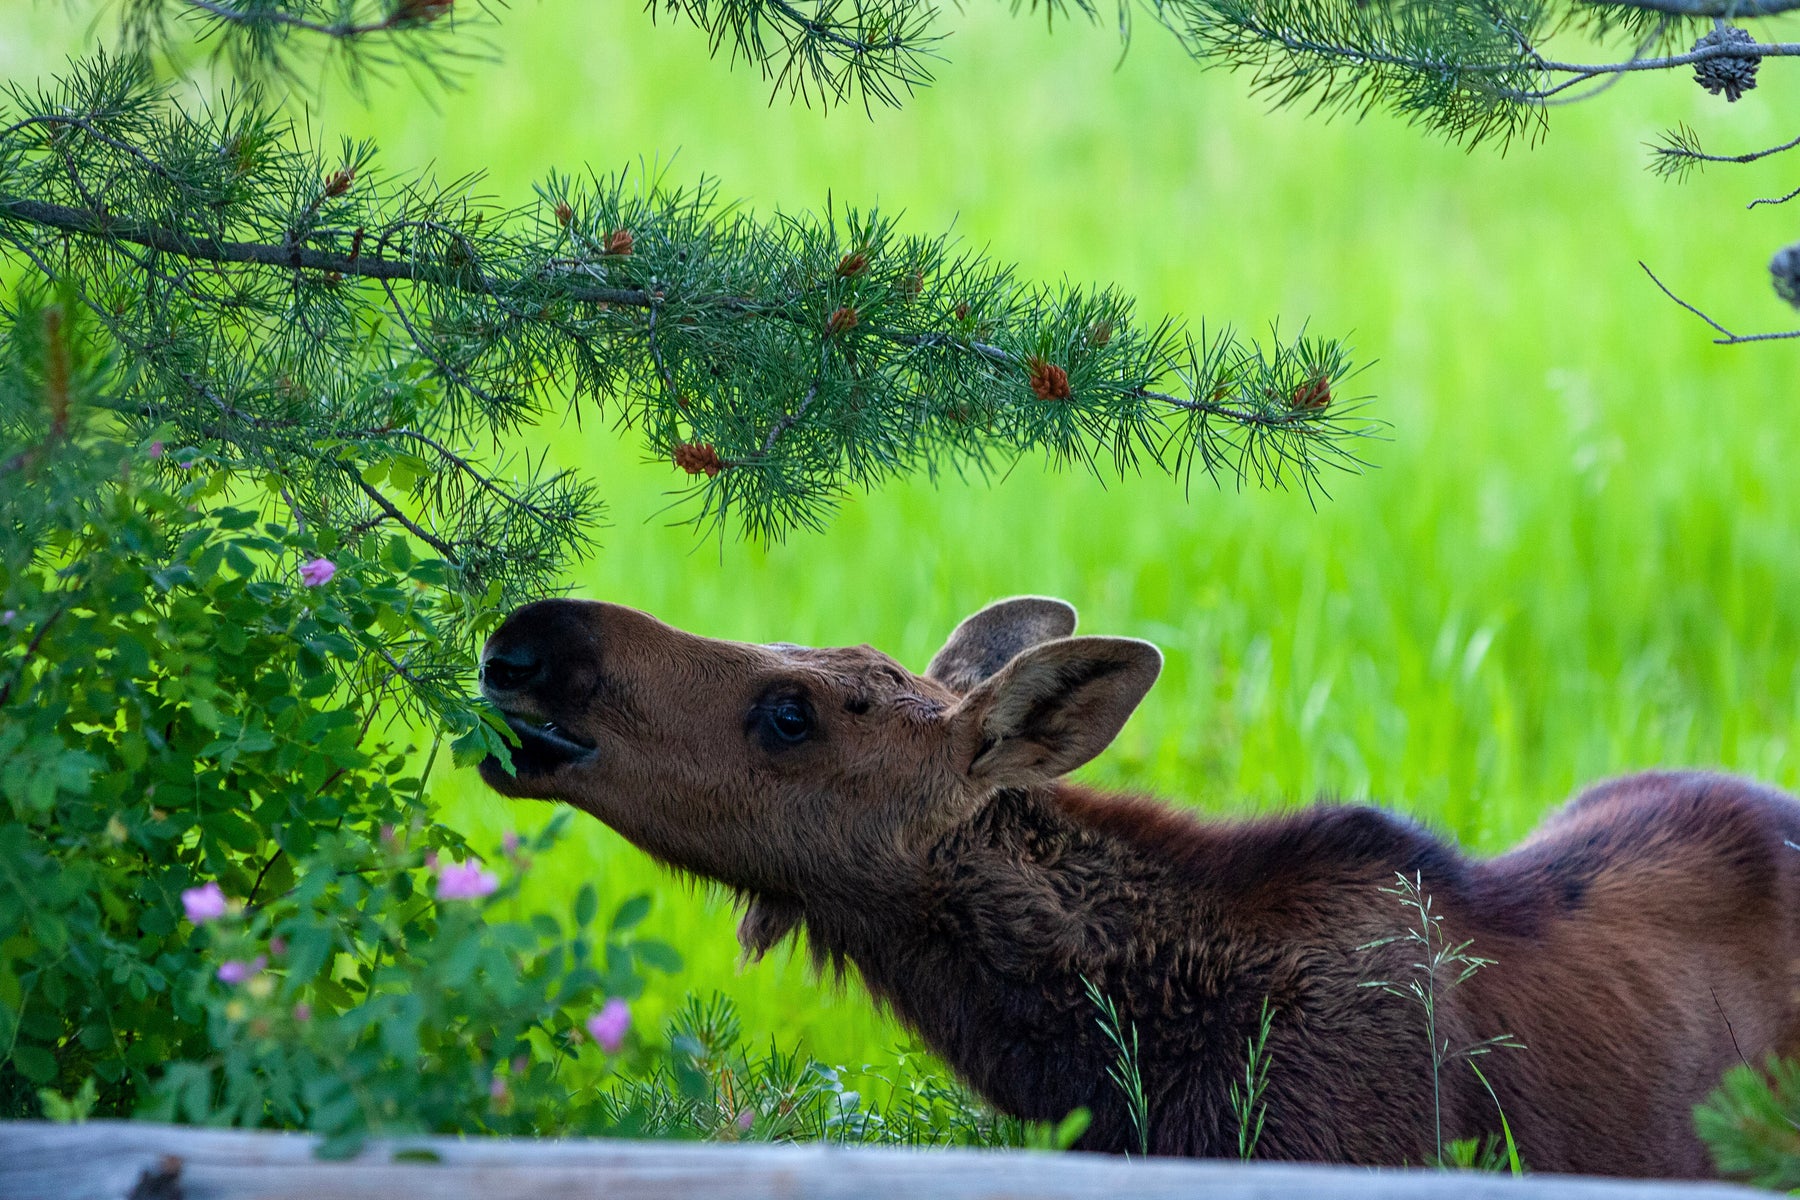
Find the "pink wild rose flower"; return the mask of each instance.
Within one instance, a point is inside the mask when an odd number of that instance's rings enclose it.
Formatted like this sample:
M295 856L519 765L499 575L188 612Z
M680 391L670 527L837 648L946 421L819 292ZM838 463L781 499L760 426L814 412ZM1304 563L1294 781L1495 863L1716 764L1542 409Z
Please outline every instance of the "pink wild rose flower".
M307 587L319 587L329 582L335 574L337 568L330 559L319 557L302 564L299 573L302 584Z
M622 997L610 997L604 1004L599 1012L589 1017L585 1023L586 1030L608 1054L616 1053L621 1049L631 1021L629 1006Z
M459 864L443 864L438 869L439 878L437 896L439 900L460 899L475 899L492 894L499 887L499 879L491 872L484 870L479 862L472 860Z
M181 896L185 917L194 924L199 925L224 916L228 908L228 902L217 882L209 882L199 887L183 890Z

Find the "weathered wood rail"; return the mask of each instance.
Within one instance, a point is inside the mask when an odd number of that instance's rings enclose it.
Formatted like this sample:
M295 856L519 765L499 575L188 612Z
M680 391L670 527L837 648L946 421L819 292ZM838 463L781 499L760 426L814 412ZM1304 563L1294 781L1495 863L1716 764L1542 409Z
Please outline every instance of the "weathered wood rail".
M1724 1184L1614 1181L1563 1176L1511 1178L1495 1175L1161 1159L1129 1162L1105 1156L817 1146L719 1145L592 1140L550 1141L432 1137L374 1141L355 1159L327 1162L312 1157L313 1139L304 1135L192 1128L133 1122L95 1121L82 1126L0 1121L0 1200L388 1200L407 1196L443 1200L1213 1200L1747 1200L1764 1194ZM437 1161L415 1161L426 1150Z

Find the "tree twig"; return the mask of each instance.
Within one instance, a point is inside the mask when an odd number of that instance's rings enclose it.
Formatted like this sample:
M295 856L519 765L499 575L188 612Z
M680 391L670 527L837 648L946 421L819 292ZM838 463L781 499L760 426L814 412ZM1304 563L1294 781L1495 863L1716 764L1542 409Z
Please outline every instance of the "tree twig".
M1668 298L1698 317L1723 336L1714 339L1715 344L1726 345L1800 338L1800 329L1789 331L1743 335L1733 333L1697 307L1678 296L1661 281L1647 265L1640 261L1639 265L1656 285Z

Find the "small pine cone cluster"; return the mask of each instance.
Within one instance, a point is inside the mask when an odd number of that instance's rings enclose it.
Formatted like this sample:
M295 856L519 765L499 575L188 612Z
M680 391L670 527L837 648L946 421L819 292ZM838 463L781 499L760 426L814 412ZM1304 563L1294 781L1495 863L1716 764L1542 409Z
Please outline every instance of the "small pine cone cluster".
M1291 397L1292 408L1304 410L1322 410L1331 403L1330 381L1327 376L1321 375L1311 379L1297 387Z
M391 24L418 23L428 23L434 21L452 10L454 0L398 0L389 19Z
M1068 400L1073 396L1066 372L1063 368L1034 356L1026 364L1028 379L1033 392L1042 400Z
M607 255L629 256L633 253L634 239L630 230L622 228L610 232L603 244L603 253Z
M1695 63L1695 81L1712 94L1724 94L1728 102L1736 102L1743 93L1755 87L1759 58L1752 55L1736 55L1726 54ZM1733 26L1720 24L1696 41L1690 52L1698 52L1719 47L1751 46L1756 44L1752 35L1746 30Z
M852 278L861 274L867 269L869 262L868 256L861 251L845 254L836 268L836 273L839 277Z
M325 187L325 197L338 197L348 193L355 177L355 171L353 167L346 167L338 170L327 180Z
M1777 252L1770 262L1769 266L1774 287L1778 295L1796 308L1800 308L1800 243L1794 243Z
M571 223L573 216L573 209L566 200L558 200L554 208L554 214L558 224L566 228Z
M859 323L859 314L854 307L845 306L835 309L828 319L827 327L829 334L836 335L844 333L857 327Z
M684 443L675 445L672 456L674 465L692 475L704 474L709 478L716 476L727 466L711 444L693 443Z

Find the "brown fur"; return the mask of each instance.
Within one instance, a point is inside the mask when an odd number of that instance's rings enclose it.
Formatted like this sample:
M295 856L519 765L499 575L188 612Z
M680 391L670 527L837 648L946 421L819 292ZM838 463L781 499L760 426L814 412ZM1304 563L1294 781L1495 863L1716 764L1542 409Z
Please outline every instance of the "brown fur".
M1106 746L1154 678L1160 659L1144 642L1071 636L1075 613L1059 602L1031 598L993 606L963 624L921 677L868 648L813 650L700 639L618 606L552 600L510 616L484 652L485 688L527 738L512 775L490 759L482 774L503 793L566 800L609 823L662 861L734 887L748 902L740 937L757 954L804 925L819 961L852 964L870 989L1001 1110L1045 1120L1086 1105L1095 1117L1082 1146L1116 1152L1137 1144L1084 981L1095 982L1137 1029L1154 1153L1234 1155L1238 1122L1228 1099L1266 999L1273 1013L1264 1157L1378 1164L1426 1163L1434 1153L1433 1070L1419 1006L1368 983L1414 979L1418 947L1390 940L1415 918L1388 893L1398 874L1418 877L1450 939L1495 962L1440 999L1439 1034L1455 1046L1509 1033L1526 1045L1481 1059L1527 1164L1540 1171L1687 1176L1709 1173L1690 1111L1733 1062L1800 1050L1800 852L1800 803L1748 781L1704 773L1651 773L1615 780L1583 792L1512 853L1480 862L1391 813L1331 805L1252 823L1206 823L1145 800L1102 795L1058 779ZM1495 1104L1465 1064L1451 1063L1441 1078L1444 1140L1497 1132ZM799 703L811 717L806 736L789 744L779 730Z

